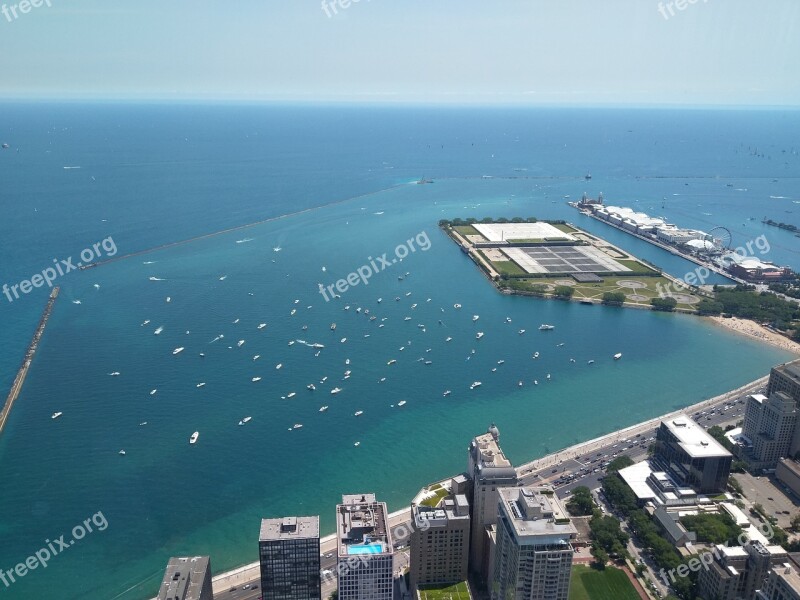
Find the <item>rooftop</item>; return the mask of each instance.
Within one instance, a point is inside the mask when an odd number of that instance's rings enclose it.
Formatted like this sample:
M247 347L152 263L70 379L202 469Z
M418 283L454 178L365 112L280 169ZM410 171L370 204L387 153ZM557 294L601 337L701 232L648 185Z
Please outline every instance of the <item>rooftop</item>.
M794 381L795 384L800 385L800 359L799 359L774 367L774 370L777 371L786 377Z
M199 600L207 573L210 568L210 560L208 556L200 556L196 557L173 557L169 560L159 592L156 600Z
M500 496L500 502L517 539L523 542L528 538L535 538L537 543L548 543L567 542L577 536L577 531L557 497L549 487L527 487L518 487L501 488L497 490ZM552 538L543 541L542 538Z
M387 508L385 503L377 501L374 494L343 495L341 504L337 505L337 523L338 557L367 554L374 555L391 555L393 551L391 533L388 527Z
M259 541L269 541L293 539L298 539L319 538L319 516L311 516L309 517L287 517L268 519L262 519L260 532Z
M491 242L496 242L512 240L530 240L565 239L571 241L576 240L573 236L562 231L550 224L542 222L530 223L473 224L473 228L477 230L486 239Z
M480 460L479 462L481 466L492 467L512 467L511 462L506 458L497 441L491 433L487 433L474 438L472 445L475 450L479 451Z
M662 421L662 425L666 427L678 440L680 446L690 457L697 458L728 457L733 456L701 427L684 414L666 421Z

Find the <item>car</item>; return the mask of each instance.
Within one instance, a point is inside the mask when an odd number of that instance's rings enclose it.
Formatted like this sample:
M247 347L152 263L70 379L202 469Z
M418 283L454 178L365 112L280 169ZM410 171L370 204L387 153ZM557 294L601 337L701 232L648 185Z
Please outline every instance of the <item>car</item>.
M551 473L555 473L559 471L558 470L556 467L556 469L552 469Z

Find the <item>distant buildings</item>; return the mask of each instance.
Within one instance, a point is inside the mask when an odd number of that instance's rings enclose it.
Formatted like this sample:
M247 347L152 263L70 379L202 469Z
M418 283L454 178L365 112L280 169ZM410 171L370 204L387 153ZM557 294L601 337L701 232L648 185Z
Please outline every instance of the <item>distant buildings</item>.
M443 497L436 495L437 490L424 490L415 500L411 507L412 531L410 543L410 586L412 590L418 585L443 584L450 584L466 580L468 567L470 535L470 507L464 490L459 490L456 482L451 479L449 493ZM466 487L466 479L461 487Z
M771 369L770 376L766 392L768 396L777 391L783 391L796 400L796 402L800 402L800 359L799 359L776 366Z
M259 539L259 555L261 575L261 588L265 597L271 600L321 600L319 516L311 517L289 517L262 520Z
M780 546L768 546L756 541L752 541L742 546L727 547L720 545L716 546L711 554L713 559L708 568L699 569L698 582L698 596L719 600L753 599L756 591L764 586L767 575L770 569L788 561L788 553Z
M344 495L341 503L336 508L337 527L338 600L393 600L393 566L394 550L389 527L386 503L378 502L374 494Z
M515 487L518 481L516 471L500 449L499 442L499 431L493 423L486 434L474 438L470 443L467 474L472 482L472 505L469 568L478 575L483 582L489 582L490 566L493 562L491 555L493 528L497 521L498 512L499 490L506 487Z
M577 531L551 488L539 487L502 488L498 492L499 497L496 545L490 590L492 600L568 600L570 576L574 551L570 541L577 536Z
M726 488L733 456L702 428L686 415L682 414L667 421L663 421L657 431L654 452L651 463L660 470L667 472L678 486L691 487L700 494L710 494L723 492Z
M176 557L170 558L158 593L157 600L213 600L210 559L207 555L196 557Z

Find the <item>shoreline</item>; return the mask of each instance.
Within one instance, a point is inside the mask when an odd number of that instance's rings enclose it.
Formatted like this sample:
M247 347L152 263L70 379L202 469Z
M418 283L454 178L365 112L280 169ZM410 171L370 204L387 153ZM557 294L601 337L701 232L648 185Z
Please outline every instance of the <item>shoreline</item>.
M738 317L725 318L718 316L711 316L707 318L717 325L729 330L748 337L756 339L762 342L795 354L800 356L800 344L751 320L738 318Z
M730 398L766 385L770 375L766 375L737 388L651 419L622 428L592 439L569 446L515 467L519 477L522 477L530 472L551 466L565 460L579 456L595 448L601 447L611 441L618 441L625 436L634 436L652 428L662 421L683 413L692 413ZM239 586L260 578L260 562L252 562L221 573L211 578L215 594L226 591L233 586ZM388 514L390 526L396 525L399 518L410 516L410 505ZM334 549L335 533L320 538L320 546L323 553L327 551L322 547L329 545ZM431 485L431 481L420 486ZM452 476L441 480L449 481Z

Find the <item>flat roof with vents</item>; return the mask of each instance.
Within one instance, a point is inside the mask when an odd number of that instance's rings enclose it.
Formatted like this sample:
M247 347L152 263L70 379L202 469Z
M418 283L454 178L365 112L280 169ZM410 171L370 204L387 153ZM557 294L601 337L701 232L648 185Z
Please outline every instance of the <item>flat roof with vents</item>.
M686 451L688 455L695 458L728 457L732 455L701 427L687 416L682 414L669 420L662 421L662 426L666 427L677 439L680 446Z
M290 516L281 518L263 519L262 518L259 541L265 541L295 539L319 538L319 516L308 516L302 517Z
M206 578L210 578L210 560L208 556L199 556L195 557L173 557L169 560L159 592L156 600L200 600Z

